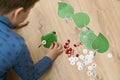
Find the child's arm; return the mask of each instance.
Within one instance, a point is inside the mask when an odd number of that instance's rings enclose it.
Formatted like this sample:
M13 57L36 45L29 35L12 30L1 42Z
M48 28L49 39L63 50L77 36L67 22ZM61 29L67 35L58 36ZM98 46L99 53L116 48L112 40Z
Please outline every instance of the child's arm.
M62 49L62 45L58 43L55 42L49 49L47 55L40 60L37 64L34 64L30 56L29 51L27 47L28 46L24 46L22 51L18 57L17 59L18 63L17 61L18 65L17 63L14 67L14 69L20 77L24 80L37 80L42 74L46 72L51 65L53 60L54 60L58 57L57 56L61 54L63 50Z

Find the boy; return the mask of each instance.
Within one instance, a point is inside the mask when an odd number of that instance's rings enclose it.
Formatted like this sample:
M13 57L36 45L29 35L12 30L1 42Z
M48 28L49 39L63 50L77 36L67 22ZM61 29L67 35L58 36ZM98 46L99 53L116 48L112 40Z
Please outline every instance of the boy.
M7 72L10 68L13 68L17 74L21 77L22 80L36 80L50 67L52 62L63 52L62 45L60 43L54 42L48 50L48 51L45 57L44 57L37 63L35 65L31 59L29 51L27 47L23 38L19 35L10 29L17 28L19 28L24 26L28 24L28 21L24 21L27 17L31 9L35 4L35 3L39 1L40 0L0 0L0 80L3 80Z

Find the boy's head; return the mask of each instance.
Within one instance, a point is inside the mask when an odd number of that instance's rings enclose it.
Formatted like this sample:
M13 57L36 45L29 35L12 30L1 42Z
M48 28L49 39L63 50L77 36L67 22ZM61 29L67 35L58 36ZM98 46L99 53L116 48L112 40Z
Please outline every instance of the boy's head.
M26 19L31 9L37 1L40 1L38 0L0 0L0 15L2 15L8 18L13 25L16 26L18 25Z

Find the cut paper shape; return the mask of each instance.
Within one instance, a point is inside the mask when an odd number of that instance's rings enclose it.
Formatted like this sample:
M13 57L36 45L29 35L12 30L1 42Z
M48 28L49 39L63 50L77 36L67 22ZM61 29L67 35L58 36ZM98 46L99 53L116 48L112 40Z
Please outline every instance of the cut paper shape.
M109 58L112 58L113 57L112 53L111 53L107 54L108 59Z
M88 25L90 21L90 17L85 13L83 12L79 12L74 14L74 10L72 6L68 4L63 2L59 2L58 5L59 5L58 14L61 18L69 18L71 17L78 28L82 28L82 32L80 34L79 38L81 42L76 44L73 44L74 48L70 46L70 40L67 40L67 41L64 46L64 50L67 55L68 55L70 64L75 66L76 64L79 71L85 70L83 69L86 68L85 71L87 68L88 72L87 70L87 75L91 77L96 77L97 73L95 72L93 72L97 65L98 64L92 62L96 62L94 60L94 58L96 54L96 52L103 53L107 51L109 47L109 43L107 39L105 38L103 34L99 33L98 37L89 27L86 26ZM83 53L80 52L77 47L81 47L79 46L83 45L88 49L83 49ZM112 54L110 54L106 55L110 58L112 57ZM92 49L94 50L91 50Z
M82 31L80 34L80 41L83 42L84 46L88 48L88 49L92 49L92 44L93 42L97 37L92 30L85 30L87 31Z
M54 31L47 33L43 35L42 34L41 41L46 41L46 44L44 44L44 47L49 48L51 46L52 42L57 42L57 36L55 31Z
M92 44L92 48L98 52L101 53L103 53L107 51L109 47L109 43L107 39L105 38L103 34L99 33L98 37L96 38Z
M77 13L73 15L72 16L73 19L78 28L82 28L89 24L90 20L89 16L85 13L81 12Z
M64 2L58 2L58 15L62 18L68 18L72 16L74 12L74 10L72 6Z
M91 71L87 71L87 75L90 76L92 76L92 72Z
M87 54L88 52L88 50L87 49L83 49L83 54Z
M46 44L46 40L42 40L42 44L45 45Z

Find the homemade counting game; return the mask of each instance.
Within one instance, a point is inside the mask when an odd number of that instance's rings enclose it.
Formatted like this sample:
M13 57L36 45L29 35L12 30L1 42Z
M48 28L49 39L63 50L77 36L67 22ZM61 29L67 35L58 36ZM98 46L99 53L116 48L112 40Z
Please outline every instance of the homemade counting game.
M58 13L59 17L64 18L72 18L77 28L81 28L83 30L80 32L80 36L78 36L80 41L80 42L76 43L78 44L73 44L73 45L70 42L70 40L67 40L64 46L65 52L68 56L68 59L71 65L76 65L79 71L82 71L86 69L87 68L86 74L90 77L96 77L97 73L94 71L93 70L97 67L97 63L95 63L94 58L96 55L96 53L103 53L107 51L109 47L109 43L106 37L101 33L98 34L100 35L96 35L93 30L92 30L88 27L89 21L90 23L90 18L86 13L82 12L74 13L74 9L70 4L62 2L59 2L58 5ZM84 46L84 48L82 52L82 53L77 50L73 49L72 47L72 46L74 47L76 48L77 47ZM108 57L111 58L112 56L112 54L108 54ZM70 45L71 45L72 45L71 47Z
M97 67L97 64L94 59L96 55L96 54L101 53L105 53L109 48L109 43L106 37L101 33L100 33L97 35L95 34L93 30L88 27L88 25L90 21L90 17L86 13L82 12L74 13L74 9L70 4L62 2L59 2L58 5L58 13L59 17L63 18L64 19L68 18L72 18L77 28L80 28L82 31L78 34L81 34L77 37L79 38L79 42L75 43L76 44L71 44L71 40L69 39L65 41L67 42L63 45L64 47L64 51L65 53L68 57L68 59L70 63L70 65L75 66L77 66L77 69L80 71L82 71L86 69L86 75L88 75L90 77L96 77L97 73L93 70ZM50 31L52 32L47 33L43 35L42 34L41 41L42 45L44 45L44 47L49 48L52 42L57 42L57 35L55 31ZM108 58L112 58L112 53L107 54ZM79 50L81 46L85 48L81 51L83 52L79 52ZM39 48L41 46L40 44Z

